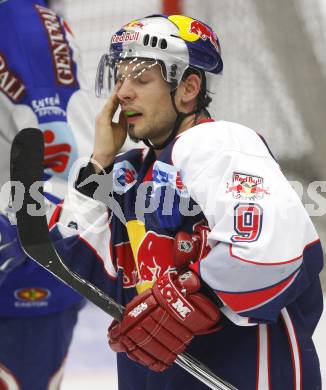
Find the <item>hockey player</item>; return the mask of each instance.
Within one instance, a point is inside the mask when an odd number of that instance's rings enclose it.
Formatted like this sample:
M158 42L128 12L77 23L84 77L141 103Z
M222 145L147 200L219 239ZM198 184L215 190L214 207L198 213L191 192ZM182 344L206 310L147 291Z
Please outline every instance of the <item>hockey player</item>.
M81 156L88 156L91 151L88 144L92 136L93 104L82 80L77 50L72 40L72 35L64 21L48 8L42 0L11 0L0 2L0 158L1 168L0 185L1 189L0 244L0 389L19 390L54 390L59 388L63 371L64 360L67 354L78 312L83 302L81 297L25 256L17 241L16 228L10 224L7 215L11 218L12 214L8 208L9 194L9 158L11 141L19 130L26 127L37 127L43 130L45 141L45 153L46 181L53 186L48 188L49 217L54 204L60 202L64 194L69 171L74 161Z
M128 23L113 35L109 51L100 62L97 79L98 94L108 85L112 92L104 108L97 117L94 148L91 162L81 170L76 182L58 215L55 233L70 237L57 242L58 248L66 246L66 256L71 266L94 268L92 280L127 307L121 323L113 322L108 330L109 344L118 354L119 390L205 389L204 385L173 363L177 354L187 351L240 390L300 390L321 389L319 362L312 340L312 335L322 312L322 294L318 275L322 267L323 257L319 238L302 204L277 164L264 141L255 131L239 124L211 119L206 109L210 100L206 91L206 73L219 74L223 67L219 42L212 29L200 21L181 15L168 16L155 15ZM144 140L149 149L135 149L117 156L127 133L135 139ZM120 106L121 110L118 124L111 119Z

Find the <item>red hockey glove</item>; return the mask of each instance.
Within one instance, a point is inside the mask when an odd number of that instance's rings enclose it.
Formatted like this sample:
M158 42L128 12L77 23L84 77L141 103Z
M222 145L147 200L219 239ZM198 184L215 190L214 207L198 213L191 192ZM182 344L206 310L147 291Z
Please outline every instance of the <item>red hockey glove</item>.
M153 287L133 299L126 307L124 317L121 323L114 321L111 325L108 333L109 343L112 349L117 352L126 352L130 358L156 371L163 371L176 360L177 355L183 352L195 335L207 332L217 323L221 315L215 304L198 291L200 287L199 277L193 271L189 271L180 276L169 273L157 280Z

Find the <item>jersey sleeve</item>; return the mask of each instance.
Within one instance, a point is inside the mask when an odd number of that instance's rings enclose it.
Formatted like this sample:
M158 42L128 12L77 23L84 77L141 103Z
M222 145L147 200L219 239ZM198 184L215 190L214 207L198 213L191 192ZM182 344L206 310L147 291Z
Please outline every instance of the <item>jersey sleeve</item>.
M118 230L127 240L126 221L122 205L118 200L114 188L115 177L114 172L118 169L113 165L109 166L99 174L96 174L93 166L91 162L79 171L73 185L69 185L68 195L66 196L62 205L58 206L50 222L53 227L52 237L58 250L67 262L68 267L73 270L78 269L78 273L111 296L122 302L124 299L118 286L125 286L130 291L125 294L132 296L134 284L133 261L129 261L132 255L129 242L117 238ZM143 151L131 150L128 154L140 159ZM115 159L123 158L124 154Z
M260 138L255 132L242 126L223 122L204 124L201 132L194 128L178 139L173 150L173 162L180 170L183 181L192 197L200 206L208 221L210 229L209 240L213 248L206 257L191 266L216 293L225 306L224 310L231 320L243 325L252 322L276 321L281 309L296 300L317 278L322 266L322 252L319 239L312 223L299 198Z
M51 236L57 249L69 268L107 293L112 297L115 297L117 273L115 265L113 264L110 247L111 236L110 213L105 205L81 193L73 188L71 188L63 203L58 206L50 222Z

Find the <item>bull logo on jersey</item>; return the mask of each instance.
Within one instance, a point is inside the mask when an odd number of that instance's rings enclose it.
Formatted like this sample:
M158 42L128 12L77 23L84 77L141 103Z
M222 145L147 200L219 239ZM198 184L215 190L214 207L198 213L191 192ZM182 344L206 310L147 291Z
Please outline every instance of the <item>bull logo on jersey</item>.
M41 288L35 288L25 288L17 290L14 292L16 298L21 301L26 301L30 302L41 301L46 300L51 294L49 290Z
M268 188L265 189L263 185L264 179L261 177L245 174L237 172L233 172L233 182L231 185L227 182L227 188L226 193L232 193L233 197L237 199L246 200L258 200L262 199L264 195L270 195Z
M140 246L137 255L137 263L142 283L143 282L154 282L166 272L170 271L175 268L173 256L174 243L174 239L170 237L158 234L154 232L147 232L147 233Z
M129 220L126 225L133 257L136 268L138 274L138 278L136 288L138 293L141 293L147 289L152 287L155 281L167 272L172 272L175 270L174 255L174 238L151 231L146 232L145 226L143 222L136 220Z
M125 193L136 183L137 179L137 174L136 170L130 162L125 160L114 165L113 174L113 189L118 193Z
M131 246L129 242L123 242L118 244L114 245L114 251L118 270L121 270L123 275L123 287L126 288L134 287L138 281L138 276L136 266L133 255Z

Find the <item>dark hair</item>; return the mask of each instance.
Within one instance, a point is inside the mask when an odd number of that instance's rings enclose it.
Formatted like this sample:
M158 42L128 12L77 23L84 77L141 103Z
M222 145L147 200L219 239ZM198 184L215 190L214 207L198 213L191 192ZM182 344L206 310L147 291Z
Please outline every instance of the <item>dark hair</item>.
M197 95L196 111L200 111L207 108L210 103L211 103L212 99L207 93L211 93L207 90L207 84L205 72L202 70L189 67L185 70L185 71L182 78L183 81L186 80L189 75L194 74L198 75L201 79L201 87L198 96Z

